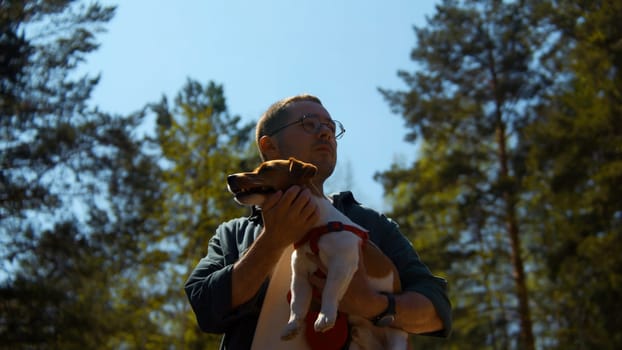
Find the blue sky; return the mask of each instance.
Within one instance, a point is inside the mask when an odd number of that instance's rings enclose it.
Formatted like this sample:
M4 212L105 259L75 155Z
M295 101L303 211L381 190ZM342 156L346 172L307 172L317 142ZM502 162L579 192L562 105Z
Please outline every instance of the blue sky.
M359 202L379 210L386 210L381 186L372 179L375 172L386 170L396 160L409 162L415 159L416 147L403 141L405 132L403 117L391 113L390 107L377 91L378 87L402 90L407 87L397 76L398 69L413 71L416 65L408 58L415 43L413 27L425 25L425 16L433 15L435 0L396 0L368 1L340 0L290 1L192 0L174 2L157 0L105 1L101 3L118 5L115 18L106 26L107 32L99 36L101 48L89 56L86 66L88 73L101 73L101 81L94 93L92 102L105 111L121 114L136 111L149 102L157 102L164 93L172 99L189 77L202 83L212 81L223 85L230 113L241 116L244 121L256 120L269 105L281 98L305 92L318 95L333 118L342 121L347 131L338 146L338 166L326 189L332 191L352 189Z

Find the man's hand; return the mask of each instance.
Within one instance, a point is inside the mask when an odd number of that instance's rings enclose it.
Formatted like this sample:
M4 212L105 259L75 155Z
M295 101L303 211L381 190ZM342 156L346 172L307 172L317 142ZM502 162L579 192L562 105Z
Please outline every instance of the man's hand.
M262 207L262 212L264 223L264 233L267 233L279 247L285 247L296 242L304 237L307 232L312 229L319 217L317 206L312 200L312 195L308 189L297 186L292 186L286 192L279 191L269 197L264 203Z

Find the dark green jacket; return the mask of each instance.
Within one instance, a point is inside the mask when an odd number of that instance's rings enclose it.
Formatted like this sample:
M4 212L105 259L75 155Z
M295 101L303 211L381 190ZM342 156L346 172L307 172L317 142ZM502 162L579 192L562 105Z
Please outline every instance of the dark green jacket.
M185 290L202 331L213 333L224 333L220 349L250 349L256 325L267 286L267 280L252 300L235 309L231 309L231 280L233 264L246 252L262 229L262 217L258 210L254 209L250 217L231 220L219 226L209 243L207 256L202 258L186 282ZM355 222L368 230L370 239L393 261L399 272L403 290L414 291L424 295L433 303L444 324L444 330L430 335L447 336L451 329L451 306L446 292L447 282L443 279L432 275L428 268L423 264L407 238L401 234L396 223L378 212L360 205L350 192L343 192L333 196L334 206Z

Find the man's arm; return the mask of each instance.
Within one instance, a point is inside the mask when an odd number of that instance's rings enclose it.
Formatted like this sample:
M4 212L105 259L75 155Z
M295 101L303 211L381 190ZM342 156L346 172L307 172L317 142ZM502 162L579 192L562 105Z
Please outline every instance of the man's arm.
M400 232L397 224L393 221L375 211L358 205L350 193L346 193L340 199L338 208L355 222L369 230L370 238L395 265L399 272L403 292L396 295L396 319L393 326L401 328L410 333L427 334L437 336L448 336L452 328L451 311L451 305L447 295L447 283L444 279L434 276L421 260L408 239ZM340 307L342 311L363 316L371 320L386 310L388 302L387 297L372 289L366 278L365 268L363 259L359 259L359 270L355 274L349 288L341 302ZM323 282L312 277L311 282L317 286L323 286Z
M245 255L234 264L232 275L232 308L236 308L251 299L257 292L262 284L272 271L286 247L301 239L307 231L311 229L318 216L317 209L311 200L311 195L308 189L301 190L299 186L293 186L284 193L278 192L268 198L262 207L262 212L264 223L264 228Z
M231 265L225 265L225 255L229 253L227 246L236 244L234 231L227 231L221 226L210 242L207 256L203 258L191 273L184 287L200 327L204 332L225 333L229 321L235 320L237 311L246 312L239 308L256 297L258 292L281 255L287 242L297 239L298 227L304 233L306 220L301 220L301 216L314 220L315 208L308 204L309 193L294 187L285 193L277 193L270 197L264 206L267 210L264 216L265 227L243 257ZM301 221L303 223L288 223L279 227L277 219L279 215ZM256 308L255 304L249 304L248 308ZM283 211L290 213L284 215Z
M420 334L436 332L442 330L444 326L443 322L439 316L434 306L429 299L425 296L416 292L408 291L396 296L396 318L392 326L402 329L410 333Z
M391 327L399 328L409 333L417 334L430 333L442 330L444 326L443 323L431 301L425 296L419 293L411 291L406 291L395 295L396 308L396 317ZM359 270L355 275L346 294L342 300L339 308L345 312L356 314L370 320L385 311L388 305L388 300L386 296L377 292L370 287L364 274L359 266Z
M435 307L427 297L419 293L411 291L395 294L396 310L396 318L391 326L402 329L409 333L417 334L437 332L444 328L444 324L439 316ZM367 280L362 253L359 262L359 267L352 280L340 304L340 310L349 314L354 314L370 320L385 311L388 305L387 297L373 289ZM312 284L319 288L323 288L325 280L313 275L309 277ZM318 265L325 269L316 257L310 256Z

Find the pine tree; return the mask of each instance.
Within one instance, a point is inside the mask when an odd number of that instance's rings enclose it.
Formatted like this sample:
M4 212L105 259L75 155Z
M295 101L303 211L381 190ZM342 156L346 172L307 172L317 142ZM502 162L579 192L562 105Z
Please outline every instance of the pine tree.
M622 4L617 1L558 1L555 8L545 6L542 10L544 24L557 38L542 66L555 68L550 75L559 77L555 87L538 108L539 120L529 130L529 140L534 146L529 155L529 185L537 189L530 203L534 229L540 231L536 254L542 261L541 289L546 301L539 305L549 324L548 342L555 348L616 349L622 347L622 336L616 326L622 322L620 309L622 262L619 252L622 247L622 186L622 150L622 70L622 30L619 24L622 19Z
M434 262L445 268L450 263L449 273L454 292L457 342L473 344L473 348L535 348L525 263L525 240L530 238L521 231L522 214L518 203L528 194L521 186L524 169L524 150L517 141L530 121L526 112L536 100L545 78L533 65L539 40L530 23L530 6L524 1L506 3L499 1L443 1L425 27L416 28L417 43L411 58L422 66L415 73L399 72L409 89L405 92L381 91L395 110L403 115L410 131L406 139L413 141L421 140L421 156L410 169L392 170L379 177L385 179L385 191L394 196L399 193L395 215L399 221L414 222L415 245L430 246L448 261Z
M176 334L184 334L184 339L178 339L177 348L200 348L208 344L217 344L219 336L201 334L183 291L183 285L191 270L207 252L208 242L218 225L227 220L247 214L247 209L236 204L226 187L226 177L235 172L251 170L258 164L259 159L250 138L254 123L242 125L240 116L231 116L227 109L223 87L212 82L204 85L189 79L170 106L166 97L150 107L156 113L157 125L157 139L160 144L162 156L162 167L163 195L155 212L151 213L151 218L160 224L154 233L152 243L158 243L159 263L162 272L157 284L162 285L161 296L166 302L158 309L153 309L157 313L161 313L160 322L169 324ZM181 323L171 324L169 320L185 320Z
M157 195L157 181L153 181L154 160L143 152L143 142L132 136L144 116L140 112L127 117L112 116L89 106L89 99L99 77L76 76L76 69L86 56L99 47L94 37L113 16L115 8L70 1L1 1L0 6L0 42L2 67L0 71L1 154L0 185L0 233L2 266L0 320L0 343L10 348L108 349L115 346L124 333L140 327L157 331L146 315L140 320L128 313L128 307L137 308L118 296L131 277L126 273L136 262L141 250L137 244L149 229L149 223L140 217L142 211L149 211L143 200Z

